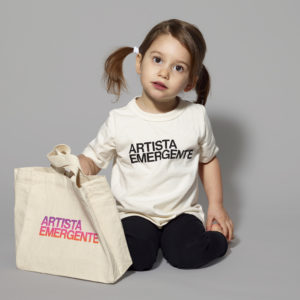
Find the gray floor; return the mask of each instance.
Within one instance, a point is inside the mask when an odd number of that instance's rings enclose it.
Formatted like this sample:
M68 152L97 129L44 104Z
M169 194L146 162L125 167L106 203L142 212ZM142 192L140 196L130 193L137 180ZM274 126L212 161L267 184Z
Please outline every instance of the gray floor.
M299 293L299 199L299 147L299 68L299 3L295 1L187 1L182 2L152 0L147 9L137 1L121 1L115 11L116 4L93 1L4 1L0 1L0 34L2 41L0 56L1 99L0 122L2 165L0 171L2 182L1 220L0 275L1 299L104 299L108 297L114 299L239 299L295 299ZM181 18L197 25L204 34L208 48L205 64L211 74L212 88L207 107L220 151L218 156L221 163L224 192L224 205L235 225L235 240L231 242L227 255L203 268L191 270L183 270L172 267L159 253L155 267L150 271L128 272L115 284L111 285L76 279L18 270L15 263L14 218L14 193L13 168L27 166L48 166L46 155L56 144L65 143L71 146L73 153L79 154L94 135L110 109L124 105L141 91L133 66L135 57L129 56L124 65L130 93L122 95L118 104L112 104L103 87L99 85L100 63L113 48L121 45L138 46L149 29L158 22L172 17ZM207 205L202 189L199 200L206 211ZM102 173L110 179L110 167Z

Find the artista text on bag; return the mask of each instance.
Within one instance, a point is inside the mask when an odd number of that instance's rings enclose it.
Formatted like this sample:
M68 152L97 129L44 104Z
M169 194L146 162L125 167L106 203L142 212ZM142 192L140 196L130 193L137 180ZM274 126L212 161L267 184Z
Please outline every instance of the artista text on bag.
M50 216L45 216L41 224L39 235L42 236L57 238L61 238L78 241L94 243L99 245L98 234L93 232L83 232L82 229L81 220L77 220Z

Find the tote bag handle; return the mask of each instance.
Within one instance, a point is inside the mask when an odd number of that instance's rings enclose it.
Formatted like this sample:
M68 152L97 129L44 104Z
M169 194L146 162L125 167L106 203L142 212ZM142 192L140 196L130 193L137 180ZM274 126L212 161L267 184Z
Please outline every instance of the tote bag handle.
M87 177L84 173L81 167L78 157L75 155L71 154L71 149L68 145L64 144L59 144L54 147L52 151L47 154L47 157L50 162L50 166L58 172L65 175L71 179L78 187L81 187L79 172L84 176Z

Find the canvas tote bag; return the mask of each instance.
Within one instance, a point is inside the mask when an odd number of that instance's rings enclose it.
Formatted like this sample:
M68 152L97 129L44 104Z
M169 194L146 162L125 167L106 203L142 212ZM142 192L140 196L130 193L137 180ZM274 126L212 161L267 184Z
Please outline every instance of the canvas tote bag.
M46 156L51 163L50 167L26 167L14 169L15 191L15 205L14 209L15 227L16 265L18 269L71 277L105 283L114 283L125 273L132 263L124 232L115 201L105 176L93 175L84 175L77 156L72 154L69 146L65 144L59 144Z

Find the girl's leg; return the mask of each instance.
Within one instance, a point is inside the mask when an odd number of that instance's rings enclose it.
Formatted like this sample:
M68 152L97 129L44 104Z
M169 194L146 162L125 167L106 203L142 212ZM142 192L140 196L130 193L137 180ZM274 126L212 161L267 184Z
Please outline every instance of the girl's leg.
M196 217L190 214L181 214L162 227L161 246L163 255L169 263L175 267L184 269L191 268L198 268L208 263L214 259L225 255L228 248L227 238L220 232L216 231L205 231L205 228L202 222Z
M121 220L123 227L129 250L133 263L128 270L134 270L139 271L150 270L155 262L157 257L158 251L160 244L161 230L154 224L150 221L144 218L137 216L130 216L124 218Z

